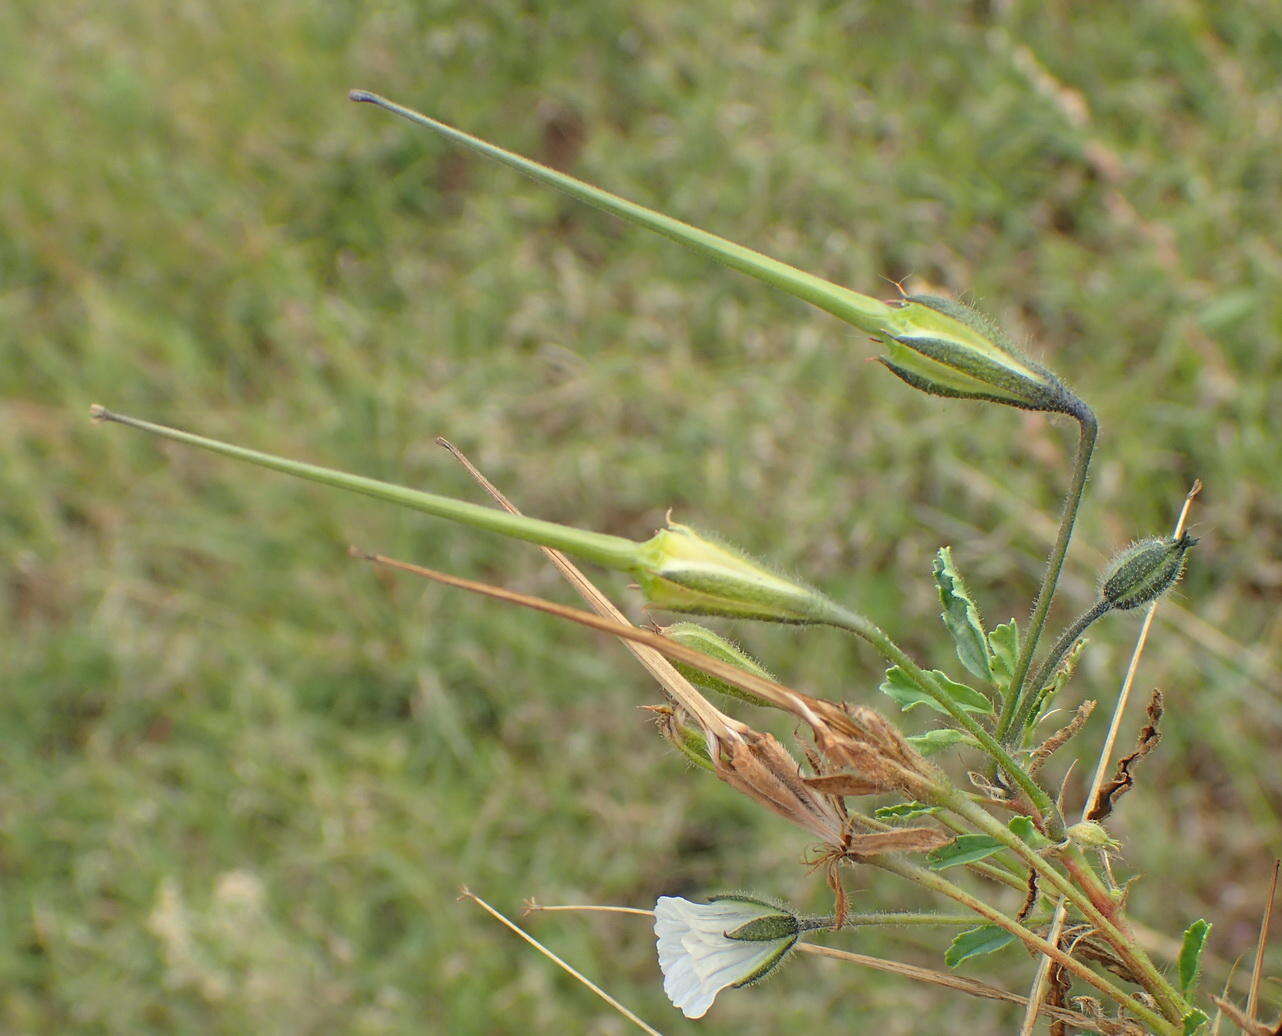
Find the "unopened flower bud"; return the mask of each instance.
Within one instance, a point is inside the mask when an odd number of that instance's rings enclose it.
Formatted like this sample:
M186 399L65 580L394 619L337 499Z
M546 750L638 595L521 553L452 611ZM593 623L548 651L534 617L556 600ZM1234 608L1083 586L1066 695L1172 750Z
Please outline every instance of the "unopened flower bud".
M686 723L674 708L665 705L648 707L657 717L660 732L686 759L701 768L715 773L715 768L709 751L707 736L703 731Z
M1119 844L1110 837L1105 829L1099 824L1093 821L1082 821L1068 828L1066 834L1075 843L1092 848L1116 848Z
M1115 609L1124 610L1140 607L1154 600L1173 586L1182 574L1188 549L1198 542L1195 538L1185 534L1176 539L1168 540L1154 538L1141 541L1125 551L1114 561L1105 577L1101 592L1101 598Z
M773 680L772 674L735 644L703 626L688 621L665 627L660 631L665 637L758 676ZM702 691L710 691L760 706L773 706L774 703L742 689L717 676L712 675L682 661L674 661L673 665L688 680Z
M885 332L889 354L880 361L907 384L935 395L986 400L1031 410L1065 413L1080 417L1090 412L1050 371L1021 355L1000 329L973 309L957 301L928 295L908 296L898 308L893 326Z
M699 534L685 525L671 523L642 545L637 564L637 578L650 604L673 611L803 624L839 621L842 614L840 607L814 589L781 576L736 549Z

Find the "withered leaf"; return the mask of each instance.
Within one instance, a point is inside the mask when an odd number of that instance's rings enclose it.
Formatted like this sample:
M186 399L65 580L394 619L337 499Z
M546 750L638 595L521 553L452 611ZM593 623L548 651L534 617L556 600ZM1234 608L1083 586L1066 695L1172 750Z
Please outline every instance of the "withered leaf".
M1049 737L1032 752L1028 766L1028 773L1033 776L1041 769L1049 758L1081 730L1096 706L1095 700L1088 700L1080 704L1072 720Z
M928 852L952 841L953 836L937 828L929 827L914 827L854 836L850 841L847 852L850 856L864 857L890 853L917 853Z
M1036 871L1030 870L1028 877L1026 896L1023 904L1017 916L1017 920L1021 923L1030 915L1038 899L1039 889Z
M1132 769L1136 762L1151 752L1162 739L1158 727L1163 711L1163 696L1159 690L1155 690L1147 706L1148 723L1141 729L1134 752L1120 759L1114 777L1101 790L1086 819L1094 821L1102 820L1111 815L1116 801L1134 785Z
M858 796L879 793L894 789L892 786L854 774L836 774L826 776L803 778L805 784L812 789L826 795L839 796Z

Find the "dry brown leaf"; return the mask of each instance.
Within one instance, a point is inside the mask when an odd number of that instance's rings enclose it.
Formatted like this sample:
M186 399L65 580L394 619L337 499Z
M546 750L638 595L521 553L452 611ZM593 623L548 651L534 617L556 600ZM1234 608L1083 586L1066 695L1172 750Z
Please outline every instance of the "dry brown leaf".
M1162 739L1158 727L1163 711L1163 695L1155 689L1147 707L1149 722L1142 729L1137 739L1136 748L1132 753L1120 759L1113 779L1101 789L1087 817L1091 821L1102 820L1111 815L1116 801L1134 785L1132 769L1136 762L1151 752Z
M813 790L832 796L858 796L878 793L894 790L894 787L853 774L836 774L827 776L803 778L805 784Z
M955 836L933 827L914 827L897 829L880 833L853 835L847 849L848 854L855 857L864 857L892 853L921 853L933 850L951 842Z
M1095 700L1088 700L1079 705L1072 720L1048 738L1032 752L1027 769L1030 775L1035 775L1045 764L1049 758L1081 730L1096 706Z

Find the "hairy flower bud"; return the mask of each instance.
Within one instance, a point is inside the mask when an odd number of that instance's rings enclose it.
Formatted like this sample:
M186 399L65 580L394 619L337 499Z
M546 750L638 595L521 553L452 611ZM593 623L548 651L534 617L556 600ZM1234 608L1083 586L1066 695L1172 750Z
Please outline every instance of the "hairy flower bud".
M664 705L648 707L656 716L660 732L687 760L699 767L715 773L715 768L709 750L707 737L702 730L692 726L674 708Z
M1093 821L1082 821L1068 828L1066 834L1075 843L1092 848L1100 848L1105 849L1118 847L1118 843L1109 836L1103 826Z
M660 629L663 636L756 675L773 680L773 675L734 643L701 625L690 622L682 622ZM686 663L674 660L673 664L681 674L699 689L739 699L758 706L778 707L774 703L742 689L719 677L714 676Z
M687 526L672 522L641 546L637 569L638 579L650 605L674 611L800 624L833 622L842 616L839 606L814 589L781 576L736 549L699 534Z
M1115 609L1124 610L1138 608L1156 599L1174 585L1182 574L1188 549L1199 541L1185 533L1177 539L1166 540L1155 538L1143 540L1126 550L1113 562L1105 576L1101 592L1102 599Z
M1049 370L1019 354L1004 332L978 312L957 301L929 295L908 296L897 310L893 326L885 332L889 354L880 361L907 384L935 395L986 400L1031 410L1065 413L1080 417L1089 411Z

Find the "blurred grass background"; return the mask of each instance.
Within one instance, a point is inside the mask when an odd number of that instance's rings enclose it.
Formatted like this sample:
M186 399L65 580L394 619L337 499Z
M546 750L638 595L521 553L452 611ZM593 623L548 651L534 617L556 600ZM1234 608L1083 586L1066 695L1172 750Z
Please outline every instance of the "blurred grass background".
M521 2L15 2L0 8L0 599L4 626L0 769L0 1028L12 1032L627 1032L627 1024L455 894L462 882L510 912L525 898L651 905L655 895L747 888L823 910L824 882L798 865L807 838L677 761L636 707L659 695L622 649L547 619L381 573L345 558L348 542L565 601L572 597L537 551L88 423L90 401L279 453L475 499L478 493L432 438L450 435L529 513L639 538L668 508L806 575L879 619L919 655L950 665L928 571L935 546L949 542L992 622L1027 610L1067 474L1072 432L1040 416L921 397L866 361L872 347L837 321L344 98L365 86L634 198L865 291L893 293L886 278L977 297L1097 407L1102 443L1055 625L1089 602L1102 555L1169 526L1193 477L1207 482L1194 516L1200 545L1176 606L1163 608L1139 681L1167 691L1166 740L1116 817L1137 917L1168 935L1206 915L1219 962L1249 953L1282 828L1280 648L1282 644L1281 251L1282 7L1258 2L1017 3ZM700 1031L1008 1031L1009 1010L806 958L761 989L724 996ZM645 923L559 914L530 920L536 933L666 1032L696 1031L666 1004ZM877 660L837 634L743 627L734 632L798 687L877 705ZM1118 617L1096 632L1071 696L1113 700L1138 623ZM939 967L945 937L863 933L833 942ZM915 906L913 890L862 870L848 875L854 909ZM1010 949L966 970L1024 988L1032 962ZM1091 759L1109 711L1102 707L1077 753Z

